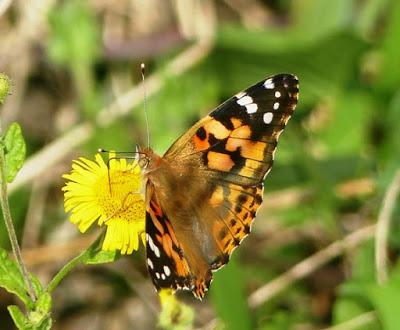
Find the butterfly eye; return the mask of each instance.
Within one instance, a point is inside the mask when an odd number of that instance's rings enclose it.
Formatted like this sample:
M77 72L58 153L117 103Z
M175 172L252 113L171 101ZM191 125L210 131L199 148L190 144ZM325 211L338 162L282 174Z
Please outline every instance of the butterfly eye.
M142 169L146 168L149 164L149 158L144 156L141 156L139 159L138 163L139 165Z

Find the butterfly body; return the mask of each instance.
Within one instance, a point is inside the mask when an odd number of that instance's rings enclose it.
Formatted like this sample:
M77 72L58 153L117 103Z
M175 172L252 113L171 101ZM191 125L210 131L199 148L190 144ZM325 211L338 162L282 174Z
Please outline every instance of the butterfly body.
M212 279L212 273L227 263L232 252L250 232L251 224L262 201L263 193L263 180L271 169L278 138L297 104L298 94L298 81L294 75L280 74L266 79L231 98L198 122L178 139L161 158L149 148L142 151L143 162L142 167L147 180L146 189L147 212L146 225L147 266L156 289L166 288L191 290L196 297L202 298Z

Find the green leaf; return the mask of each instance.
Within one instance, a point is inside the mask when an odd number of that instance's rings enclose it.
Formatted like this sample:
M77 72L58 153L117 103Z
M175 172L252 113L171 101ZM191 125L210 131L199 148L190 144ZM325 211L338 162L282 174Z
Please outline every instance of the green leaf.
M360 150L365 150L369 147L368 140L368 126L372 111L373 102L368 94L352 91L352 93L345 93L336 100L330 111L323 111L328 114L327 125L323 125L318 133L318 138L325 153L330 156L349 155L360 152Z
M293 29L301 32L308 40L313 40L327 36L348 27L352 19L353 11L355 4L355 0L337 0L333 1L329 0L297 0L292 3L293 8L292 13L293 19L295 23Z
M46 314L50 312L52 305L52 300L51 295L47 292L43 292L38 298L38 299L36 303L36 309L44 314Z
M0 73L0 104L4 102L5 98L9 95L10 91L10 80L6 74Z
M48 312L44 313L41 311L34 311L30 312L28 317L25 316L19 308L18 306L12 305L7 307L10 314L17 328L23 330L51 330L52 321Z
M120 258L120 254L116 251L105 251L99 250L101 251L96 251L88 254L86 258L82 261L86 264L100 264L112 262L117 260Z
M17 265L13 260L9 259L8 255L6 251L0 248L0 286L7 290L7 291L16 295L21 299L28 308L32 310L35 307L27 292L24 280L21 274Z
M51 330L52 326L52 318L51 320L50 316L45 317L47 318L43 318L43 320L32 329L36 330Z
M211 287L210 294L218 316L222 319L225 324L227 329L239 329L244 330L249 329L253 329L251 322L250 315L247 305L244 293L244 286L243 275L238 264L236 263L234 257L225 268L214 274L215 279L214 280Z
M354 299L344 298L338 298L334 305L332 318L333 320L333 324L337 325L355 318L358 316L370 311L358 301ZM374 321L367 325L363 325L363 330L373 330L377 329L377 321Z
M8 183L13 181L17 173L22 166L25 158L26 152L26 147L21 128L18 123L14 122L9 127L5 135L4 140L5 150L6 172L6 178Z
M18 329L23 330L29 329L28 326L29 322L21 311L18 306L14 305L11 305L7 307L7 308L14 322L14 323Z
M29 329L36 330L46 330L51 329L52 319L51 321L50 313L46 312L46 313L40 310L36 310L31 312L30 311L27 322L28 324L27 328Z
M380 76L378 82L378 87L381 89L385 89L390 91L397 90L400 80L400 45L398 41L398 37L400 33L400 2L396 1L392 1L390 8L390 13L387 19L385 32L386 33L383 39L381 51L382 57L382 64L380 72Z
M377 285L373 285L368 288L368 293L371 299L372 304L373 304L377 311L379 320L380 320L385 330L396 330L399 328L400 320L399 306L398 306L400 294L400 264L398 264L396 270L392 274L389 280L385 285L381 286Z

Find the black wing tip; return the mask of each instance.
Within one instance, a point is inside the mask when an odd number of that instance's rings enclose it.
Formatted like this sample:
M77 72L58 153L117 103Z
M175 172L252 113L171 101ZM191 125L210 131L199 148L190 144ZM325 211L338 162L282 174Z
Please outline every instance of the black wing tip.
M265 80L271 79L276 82L279 81L287 81L295 83L293 84L298 84L299 82L299 80L297 76L293 74L289 73L280 73L266 78Z

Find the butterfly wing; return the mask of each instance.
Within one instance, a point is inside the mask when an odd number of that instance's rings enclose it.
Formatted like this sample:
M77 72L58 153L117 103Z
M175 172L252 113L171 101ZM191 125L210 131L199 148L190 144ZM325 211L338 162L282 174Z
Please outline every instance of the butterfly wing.
M189 266L183 254L182 248L176 237L175 232L169 220L164 214L153 194L153 198L150 200L146 215L146 245L147 267L157 291L161 288L188 289L192 288L190 271Z
M298 98L298 80L294 75L281 74L266 79L239 93L221 105L197 123L171 146L162 159L160 170L149 176L150 184L154 185L159 205L169 222L181 247L184 258L188 266L188 286L197 297L202 297L211 280L211 270L215 270L227 263L233 250L250 231L251 224L262 201L263 193L263 180L271 169L279 136L286 125L296 106Z

